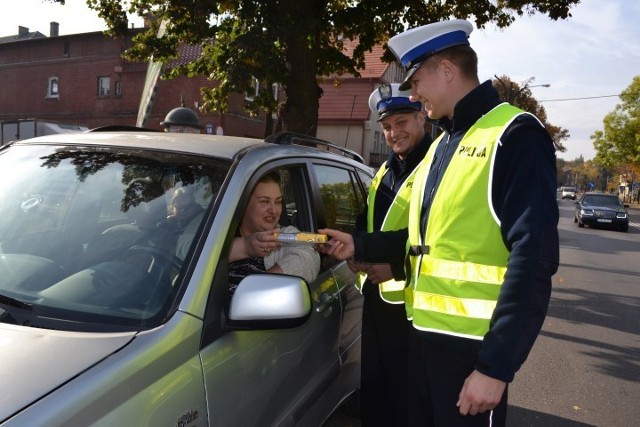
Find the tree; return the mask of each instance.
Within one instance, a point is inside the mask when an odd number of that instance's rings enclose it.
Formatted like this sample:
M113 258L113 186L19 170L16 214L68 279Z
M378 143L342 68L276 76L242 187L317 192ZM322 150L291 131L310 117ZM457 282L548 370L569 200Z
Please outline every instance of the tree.
M616 105L614 111L606 115L603 120L604 129L596 131L591 137L596 153L594 160L598 165L610 169L624 178L631 188L635 185L640 177L640 76L636 76L631 83L620 95L621 103ZM626 195L631 198L631 191Z
M494 76L497 78L492 81L494 87L498 92L501 99L511 104L535 115L544 125L551 137L557 150L561 152L566 151L566 147L561 142L570 137L569 130L550 124L547 120L547 116L545 108L539 104L533 95L530 89L530 85L534 79L533 77L527 80L522 86L517 83L512 81L509 77L503 75L502 77Z
M606 115L603 121L604 129L596 131L591 137L596 151L595 161L602 166L611 167L618 165L626 165L630 168L640 169L640 76L636 76L631 83L620 95L621 103L616 105L614 111Z
M353 1L343 0L87 0L87 4L104 19L112 36L127 32L127 13L156 18L148 30L135 36L133 46L125 52L128 59L166 61L174 57L180 44L198 45L202 47L200 57L185 65L170 71L171 75L203 75L211 78L213 87L202 88L204 102L201 109L211 111L226 111L228 96L233 92L251 91L253 78L261 82L259 94L245 106L249 112L276 111L278 107L270 86L276 82L284 88L287 100L280 109L283 129L312 135L316 134L319 100L322 95L317 76L341 75L347 73L359 76L358 70L364 67L364 54L377 44L385 44L389 38L405 29L453 17L460 18L473 17L479 29L492 22L501 28L509 26L517 17L538 12L546 14L554 20L570 17L569 9L580 0L534 1L512 0L453 0L442 2L419 0L392 1L368 0ZM358 40L358 45L351 57L344 55L343 39ZM170 22L164 37L156 38L159 23L165 20ZM387 51L383 58L392 62L393 56Z

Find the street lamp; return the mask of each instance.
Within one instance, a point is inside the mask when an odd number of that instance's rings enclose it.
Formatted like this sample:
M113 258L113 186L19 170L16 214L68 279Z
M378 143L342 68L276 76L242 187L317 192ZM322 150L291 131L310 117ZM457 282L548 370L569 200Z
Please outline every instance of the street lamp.
M521 87L516 91L514 86L514 82L510 81L508 88L503 80L496 75L493 76L499 81L507 95L506 102L511 103L516 100L518 95L525 90L536 87L548 87L552 86L549 83L532 85L528 84L535 78L531 77L523 82Z

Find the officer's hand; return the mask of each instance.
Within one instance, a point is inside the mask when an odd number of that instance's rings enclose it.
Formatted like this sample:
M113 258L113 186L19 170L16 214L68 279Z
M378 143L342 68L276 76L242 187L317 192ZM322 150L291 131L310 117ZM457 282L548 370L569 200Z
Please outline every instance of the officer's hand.
M356 273L361 272L366 272L370 264L368 263L356 261L352 259L349 259L347 263L347 264L352 272Z
M457 404L461 415L476 415L494 409L500 402L503 394L506 387L506 383L500 380L492 378L474 370L465 381L461 390Z
M377 284L393 279L393 275L390 264L368 264L368 268L366 269L367 277L372 283Z
M321 234L325 234L331 238L327 243L316 245L318 252L325 254L330 255L339 260L346 260L353 257L355 253L355 248L353 238L350 234L336 230L325 228L317 231Z

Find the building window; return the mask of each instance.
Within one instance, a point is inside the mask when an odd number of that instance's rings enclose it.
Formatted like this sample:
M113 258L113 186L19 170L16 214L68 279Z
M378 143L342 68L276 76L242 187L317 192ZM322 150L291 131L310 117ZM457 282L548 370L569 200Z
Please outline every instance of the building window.
M110 88L110 78L108 77L99 77L98 80L98 96L109 96Z
M389 154L390 150L382 133L378 131L374 131L374 153L385 154Z
M272 86L273 95L275 100L278 101L279 89L279 84L277 83L273 83Z
M56 77L50 77L48 82L47 97L50 98L58 98L59 96L59 91L58 78Z
M251 102L258 96L259 90L259 81L254 77L252 77L251 88L251 90L245 93L245 100L249 102Z
M122 95L121 88L121 81L116 81L115 84L114 93L115 91L115 96L120 96Z
M65 57L69 57L70 55L70 43L68 42L64 42L63 49L63 56Z

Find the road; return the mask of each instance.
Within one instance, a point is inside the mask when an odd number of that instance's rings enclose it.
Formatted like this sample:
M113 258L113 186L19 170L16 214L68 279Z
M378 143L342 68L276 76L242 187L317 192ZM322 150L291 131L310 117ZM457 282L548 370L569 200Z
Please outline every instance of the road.
M640 297L640 207L631 207L631 226L627 233L599 229L579 228L573 222L574 201L558 200L560 215L559 227L560 243L560 267L553 279L553 292L547 317L541 333L529 357L509 388L508 427L626 427L637 425L640 418ZM359 420L338 414L324 427L360 427Z
M580 427L584 426L625 427L637 425L640 414L640 293L640 208L631 208L631 225L628 233L579 227L573 223L573 200L559 200L560 267L553 279L553 293L544 327L529 357L510 389L509 427Z

